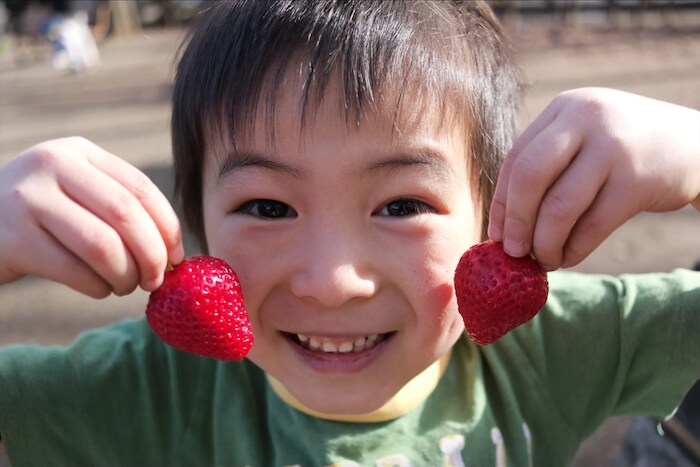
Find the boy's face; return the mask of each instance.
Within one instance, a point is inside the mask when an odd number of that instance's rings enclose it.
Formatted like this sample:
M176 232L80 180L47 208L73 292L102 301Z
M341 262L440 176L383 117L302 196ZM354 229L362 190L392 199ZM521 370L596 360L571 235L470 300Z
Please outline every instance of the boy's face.
M322 104L311 113L303 130L299 125L299 91L286 91L277 104L274 145L269 141L265 117L258 114L251 136L237 143L237 154L206 154L203 197L205 226L210 253L229 261L239 277L256 339L248 358L281 382L300 402L317 411L340 414L369 412L380 407L418 374L446 353L464 330L453 289L453 273L461 254L480 239L478 203L473 199L465 160L467 152L463 131L446 123L439 131L438 115L424 114L421 123L392 130L391 109L367 114L358 128L347 120L338 103L338 89L329 89Z

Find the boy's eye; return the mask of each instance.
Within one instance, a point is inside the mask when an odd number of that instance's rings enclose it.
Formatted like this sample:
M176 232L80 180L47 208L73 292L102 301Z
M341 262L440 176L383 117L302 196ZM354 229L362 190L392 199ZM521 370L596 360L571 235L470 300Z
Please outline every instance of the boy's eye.
M434 208L423 202L412 199L399 199L390 202L374 213L377 215L398 217L429 213L434 213L438 212Z
M297 216L296 211L288 205L279 201L267 199L255 199L245 203L235 210L236 213L245 214L265 219L270 219L293 218Z

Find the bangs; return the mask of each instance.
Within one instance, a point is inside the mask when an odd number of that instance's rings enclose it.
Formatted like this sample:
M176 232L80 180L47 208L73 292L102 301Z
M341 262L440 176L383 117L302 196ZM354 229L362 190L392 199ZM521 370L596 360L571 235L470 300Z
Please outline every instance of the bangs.
M191 116L204 133L209 144L219 141L235 149L237 140L245 137L255 130L253 116L262 111L268 136L274 142L276 104L291 79L303 91L298 114L283 117L299 120L302 129L310 116L325 97L330 81L337 79L340 86L339 112L344 112L348 125L359 125L365 112L380 109L392 111L395 128L418 122L428 109L437 111L437 115L459 117L465 125L472 115L467 97L472 95L467 51L463 37L464 26L457 22L444 20L460 16L443 10L458 8L448 1L439 6L424 2L310 1L282 1L278 2L252 1L242 8L237 3L222 2L215 15L208 15L197 28L209 31L205 38L191 41L181 61L180 71L187 70L186 74L178 77L184 94L175 101L192 110ZM189 60L197 60L201 67L188 66ZM202 55L209 55L211 59L201 60Z

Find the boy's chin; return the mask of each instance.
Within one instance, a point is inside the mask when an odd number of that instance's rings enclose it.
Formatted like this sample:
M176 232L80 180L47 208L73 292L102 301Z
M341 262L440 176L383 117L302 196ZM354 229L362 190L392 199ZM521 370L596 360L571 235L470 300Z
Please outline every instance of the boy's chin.
M264 348L253 348L248 356L266 372L273 390L288 404L308 414L319 417L339 420L376 421L392 419L404 414L419 404L432 393L443 375L451 354L449 350L434 361L426 354L424 360L414 359L407 362L398 350L400 342L389 336L369 349L353 354L322 353L299 347L293 347L295 357L287 360L275 359L271 355L259 354ZM261 363L271 363L267 368Z
M306 413L317 417L342 421L370 421L375 422L391 420L405 414L420 404L434 391L442 377L450 359L451 352L448 352L417 375L407 380L395 374L393 376L384 371L381 376L357 378L328 379L314 383L307 380L299 380L295 378L281 382L268 374L268 378L274 391L290 405Z
M378 412L390 402L395 394L390 394L381 398L377 398L376 395L368 395L363 398L352 398L352 400L348 397L338 397L326 394L326 398L313 398L307 402L313 410L320 413L338 417L349 416L362 416Z
M318 387L310 388L306 385L299 390L293 387L288 388L274 378L270 378L273 388L285 402L306 413L323 418L338 419L350 419L354 417L361 417L382 410L392 399L398 393L400 388L395 391L390 390L385 386L380 388L374 387L365 387L363 391L347 387L343 389L324 387Z

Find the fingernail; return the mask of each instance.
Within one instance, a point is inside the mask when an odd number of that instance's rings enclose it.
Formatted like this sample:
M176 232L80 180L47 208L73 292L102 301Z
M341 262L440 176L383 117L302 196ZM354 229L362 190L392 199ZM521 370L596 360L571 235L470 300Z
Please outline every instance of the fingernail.
M527 254L527 251L524 244L520 242L510 239L505 239L503 245L504 251L509 255L515 257L521 257Z
M180 243L172 253L171 257L169 259L172 264L178 264L185 258L185 254L184 247L182 243Z
M502 229L494 224L489 224L487 231L487 233L490 239L497 242L502 240Z

